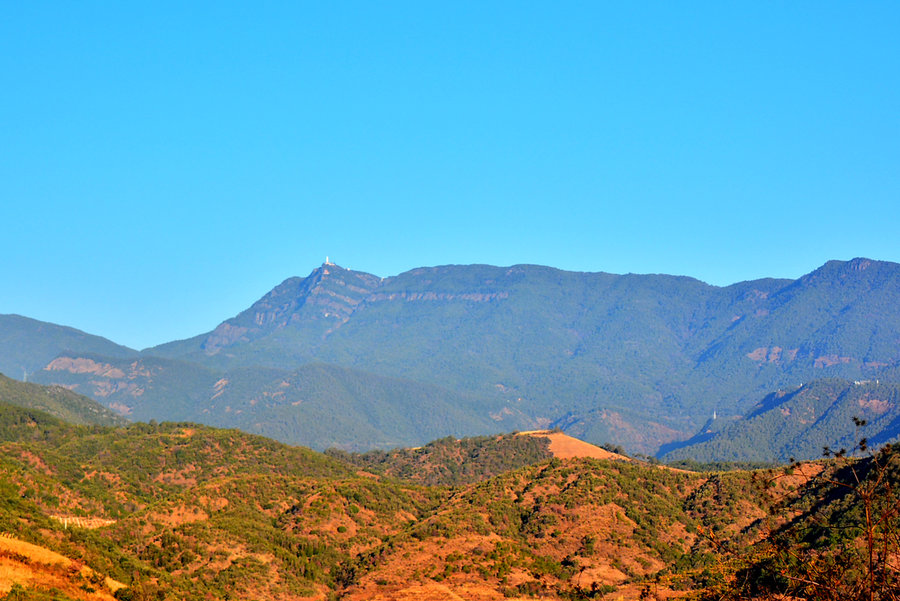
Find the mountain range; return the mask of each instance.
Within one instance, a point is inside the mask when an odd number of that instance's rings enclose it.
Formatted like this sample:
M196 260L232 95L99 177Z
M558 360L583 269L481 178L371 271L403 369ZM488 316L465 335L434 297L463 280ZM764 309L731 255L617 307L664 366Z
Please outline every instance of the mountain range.
M718 288L684 276L568 272L541 266L496 267L483 265L427 267L384 278L325 263L307 276L286 279L246 310L204 334L139 351L70 329L17 316L0 316L0 368L13 378L24 372L31 381L61 385L91 397L131 419L186 420L233 427L316 448L336 447L352 451L414 445L447 435L479 435L511 430L556 427L590 442L615 444L637 453L673 452L679 444L708 430L707 422L717 414L716 431L739 421L776 390L789 390L819 380L900 382L900 264L862 259L831 261L799 279L760 279Z

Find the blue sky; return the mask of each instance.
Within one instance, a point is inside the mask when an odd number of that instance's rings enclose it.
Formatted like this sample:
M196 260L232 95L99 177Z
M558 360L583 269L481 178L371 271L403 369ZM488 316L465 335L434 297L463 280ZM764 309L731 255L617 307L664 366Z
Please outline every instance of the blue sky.
M685 274L719 285L766 276L798 277L827 261L862 256L900 262L900 4L815 2L544 2L291 2L219 3L16 2L0 6L0 198L5 226L0 241L0 311L73 326L139 348L203 332L238 312L288 276L307 274L326 259L385 277L421 265L534 263L581 271Z

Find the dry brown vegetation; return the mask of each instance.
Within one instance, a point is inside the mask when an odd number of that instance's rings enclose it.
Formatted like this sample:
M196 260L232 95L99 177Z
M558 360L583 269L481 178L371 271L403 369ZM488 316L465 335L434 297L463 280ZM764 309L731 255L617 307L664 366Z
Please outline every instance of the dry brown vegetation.
M325 456L235 432L175 424L135 425L128 429L90 429L43 425L8 430L0 448L0 527L63 560L39 563L36 556L9 549L2 559L4 582L35 590L45 582L62 591L60 599L91 599L113 591L79 575L82 566L128 585L118 597L131 600L195 599L320 600L409 599L622 599L695 597L705 591L728 592L740 575L767 558L765 543L786 524L807 514L795 501L812 486L821 472L833 480L840 475L831 464L811 463L785 471L705 473L658 469L550 431L464 441L444 439L414 451L379 455L379 471L365 476ZM426 486L391 478L394 459L405 471L428 465L428 474L472 478L472 482ZM491 476L503 464L492 453L511 453L526 465Z
M16 586L48 591L57 591L71 598L89 601L112 601L114 592L125 587L122 583L96 573L91 568L46 548L26 542L6 534L0 536L0 594L6 595Z
M597 446L572 437L560 431L537 430L521 432L518 435L549 439L549 450L552 456L560 459L589 458L612 460L622 460L631 461L632 459L624 455L612 452Z

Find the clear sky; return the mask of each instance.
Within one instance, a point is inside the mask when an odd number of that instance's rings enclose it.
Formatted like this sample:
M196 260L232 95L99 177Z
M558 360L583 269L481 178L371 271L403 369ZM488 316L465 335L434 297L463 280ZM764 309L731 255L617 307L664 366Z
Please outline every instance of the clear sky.
M386 277L422 265L534 263L581 271L684 274L718 285L766 276L797 277L832 259L867 257L900 262L900 5L896 2L383 2L8 2L0 4L0 266L0 311L72 326L137 348L198 334L242 310L286 277L306 275L329 256L337 264Z

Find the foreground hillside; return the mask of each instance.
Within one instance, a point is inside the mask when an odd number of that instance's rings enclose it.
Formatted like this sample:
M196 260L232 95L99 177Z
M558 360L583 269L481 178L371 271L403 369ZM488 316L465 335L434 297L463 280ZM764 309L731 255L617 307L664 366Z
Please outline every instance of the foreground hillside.
M775 540L769 534L780 522L770 517L771 505L783 499L799 504L810 489L821 499L831 498L800 472L814 476L822 467L805 466L788 477L778 470L705 474L671 470L618 459L527 457L526 449L546 452L550 441L543 436L515 436L435 444L443 449L429 465L448 465L446 457L464 455L459 473L475 460L483 473L467 485L426 487L363 471L320 454L237 432L187 424L136 424L125 427L73 426L34 410L2 405L0 421L0 595L11 590L12 598L117 599L392 599L459 598L637 599L650 593L659 597L731 590L731 575L744 570L767 570L780 548L749 544ZM519 448L524 466L489 477L483 466L497 466L511 448ZM822 472L846 480L846 462Z
M464 598L501 598L505 595L566 595L584 588L628 586L628 581L657 572L666 562L684 556L697 541L697 518L680 505L691 489L704 486L702 477L592 460L547 461L460 489L422 488L353 474L342 465L323 456L234 432L179 424L139 425L116 429L78 428L30 413L30 422L18 409L8 408L0 468L6 501L0 510L0 529L20 540L39 545L124 585L133 596L282 599L325 598L334 592L355 600L419 590L450 591Z
M290 277L245 310L205 334L144 350L137 359L129 349L94 346L51 329L27 328L31 342L1 349L9 364L25 364L15 351L37 358L36 348L58 350L32 377L43 383L68 385L135 419L192 420L249 430L293 443L358 450L420 445L434 438L553 427L595 444L611 443L645 455L694 436L714 412L727 421L747 414L766 394L823 378L900 382L900 265L865 259L829 262L797 280L763 279L721 287L678 276L567 272L533 265L502 267L478 265L419 268L385 279L326 263L304 277Z

